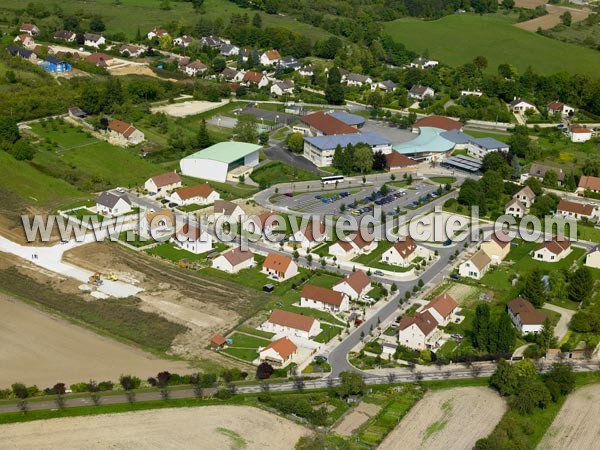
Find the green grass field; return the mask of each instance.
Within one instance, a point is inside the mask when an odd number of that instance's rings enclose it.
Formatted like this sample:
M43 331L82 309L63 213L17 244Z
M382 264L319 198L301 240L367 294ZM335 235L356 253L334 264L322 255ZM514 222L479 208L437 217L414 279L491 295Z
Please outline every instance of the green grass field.
M120 0L118 7L113 0L97 0L85 2L78 0L65 0L60 3L60 7L67 14L82 10L88 17L98 13L104 20L108 33L124 32L129 38L134 38L139 27L143 35L155 27L163 26L171 21L175 21L178 25L192 27L202 17L212 20L220 18L227 24L232 13L241 14L247 13L251 18L256 11L244 9L226 0L204 0L204 13L194 13L191 2L177 1L170 1L170 10L160 10L161 0ZM293 18L267 14L260 11L263 21L263 26L283 26L315 39L319 39L330 35L326 31L297 21ZM25 5L11 0L0 0L0 10L8 10L13 11L22 9Z
M253 172L250 176L255 182L267 186L282 183L297 181L306 181L319 179L317 174L293 167L278 161L270 161L253 171Z
M428 50L431 58L438 59L443 63L454 66L470 62L477 56L484 55L489 61L488 71L495 72L500 63L509 63L516 67L521 73L529 66L539 73L548 74L564 71L572 73L583 73L595 76L600 70L600 58L593 50L561 42L526 31L513 26L514 19L497 15L489 15L455 14L433 21L425 21L413 18L401 19L385 24L385 31L408 48L418 52Z

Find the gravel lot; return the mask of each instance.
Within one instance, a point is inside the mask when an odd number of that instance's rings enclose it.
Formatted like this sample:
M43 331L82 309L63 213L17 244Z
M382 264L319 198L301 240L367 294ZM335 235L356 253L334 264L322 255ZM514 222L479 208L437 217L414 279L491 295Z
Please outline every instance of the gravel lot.
M215 109L228 103L225 99L220 102L194 101L187 101L180 103L176 103L152 108L152 112L163 112L174 117L184 117L199 114L210 110Z
M51 449L74 450L117 449L121 450L164 449L199 449L222 450L239 449L250 450L254 449L291 450L301 436L310 432L306 429L292 422L255 408L231 406L206 406L206 407L154 410L116 414L46 420L0 426L2 434L0 449Z
M400 423L387 437L377 450L395 450L401 448L414 450L418 449L437 450L461 450L473 448L477 440L490 434L507 409L505 403L499 395L489 388L479 387L469 387L428 392L409 412Z

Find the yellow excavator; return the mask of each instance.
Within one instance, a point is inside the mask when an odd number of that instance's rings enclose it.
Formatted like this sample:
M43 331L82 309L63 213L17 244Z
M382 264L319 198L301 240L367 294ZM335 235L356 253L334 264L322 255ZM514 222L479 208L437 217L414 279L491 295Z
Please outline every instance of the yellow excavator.
M118 281L118 277L114 272L110 272L107 277L109 280L114 281Z
M93 285L98 286L102 284L102 281L100 273L97 272L95 273L89 277L89 283Z

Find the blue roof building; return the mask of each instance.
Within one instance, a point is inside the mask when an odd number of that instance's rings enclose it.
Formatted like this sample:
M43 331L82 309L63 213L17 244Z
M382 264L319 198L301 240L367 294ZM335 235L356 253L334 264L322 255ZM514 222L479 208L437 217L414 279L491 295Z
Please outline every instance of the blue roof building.
M387 139L373 132L360 133L333 135L306 137L304 143L304 156L315 164L320 167L331 166L336 147L340 146L343 148L349 145L366 144L370 146L373 152L380 151L385 154L391 153L392 149L392 143Z
M42 63L42 65L46 71L57 73L68 72L72 70L72 66L68 63L60 59L53 56L47 56Z
M349 125L357 128L361 128L365 124L366 120L364 117L354 114L344 112L340 111L334 111L328 114Z

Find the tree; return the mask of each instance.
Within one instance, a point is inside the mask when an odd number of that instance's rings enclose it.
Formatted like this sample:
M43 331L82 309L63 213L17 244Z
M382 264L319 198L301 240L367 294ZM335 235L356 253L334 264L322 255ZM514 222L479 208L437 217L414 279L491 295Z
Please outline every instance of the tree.
M540 333L536 336L538 344L545 353L550 347L553 341L554 337L554 327L550 319L546 318L544 321L542 329Z
M535 307L541 307L546 301L546 295L545 286L542 277L543 275L541 271L538 267L534 267L525 277L523 288L521 292L524 298L530 301Z
M544 192L543 188L542 183L537 177L529 177L524 184L530 188L536 195L537 196L541 196Z
M543 181L543 185L547 187L555 188L557 186L558 180L558 174L553 170L548 170L544 176Z
M258 135L259 143L259 144L264 146L268 144L269 140L269 136L268 133L264 132L263 132Z
M531 149L531 142L529 138L529 133L527 127L522 125L517 125L514 130L508 141L511 151L515 154L520 157L527 157ZM531 179L535 177L529 178Z
M545 384L539 380L532 378L522 381L518 391L511 401L511 407L521 414L525 415L531 413L536 408L545 408L551 401L551 396Z
M196 138L196 144L198 148L203 149L209 147L211 143L210 137L206 126L206 122L204 118L202 118Z
M371 105L373 110L376 111L380 109L383 104L383 98L381 94L377 89L376 91L374 91L369 94L368 101L369 105Z
M370 146L366 144L357 144L354 149L354 167L362 173L366 173L372 170L373 164L373 154L372 150Z
M121 375L119 379L119 383L120 383L124 390L128 391L139 388L140 384L141 384L141 380L137 377L129 375Z
M344 89L341 83L341 75L337 67L333 67L329 72L327 81L327 85L325 89L325 95L326 99L329 104L339 105L344 103Z
M385 156L381 150L379 150L373 153L373 164L372 166L373 170L380 171L385 169L387 162L386 156Z
M253 17L252 21L252 25L256 28L262 28L262 19L261 15L257 12Z
M508 179L512 171L504 155L500 152L490 152L485 155L482 160L482 170L484 173L490 171L490 170L494 171L499 172L503 179Z
M562 24L568 27L570 27L572 23L572 15L569 11L565 11L560 17Z
M498 363L496 370L490 379L490 386L496 389L503 396L508 396L516 393L520 382L512 365L502 358Z
M500 353L506 353L511 352L514 346L516 338L516 334L511 320L507 312L503 311L495 322L493 322L493 329L490 333L490 346L489 350L491 354Z
M286 141L286 144L289 150L295 153L300 153L303 151L304 139L303 134L298 132L288 134Z
M0 117L0 144L12 144L16 142L20 138L19 131L16 120L6 116L4 117Z
M488 61L486 57L484 56L478 56L474 58L473 63L478 69L482 71L486 69L488 66Z
M204 0L191 0L192 5L195 12L197 13L201 12L204 2Z
M295 450L321 450L327 448L325 435L322 433L316 433L306 436L302 436L298 441L295 447Z
M226 67L226 59L220 56L217 56L212 60L211 65L213 72L217 73L221 73Z
M35 153L33 149L27 140L23 139L19 139L18 141L14 143L12 147L8 153L12 155L16 160L32 160Z
M591 294L591 287L595 284L590 270L586 267L581 265L570 277L567 290L569 299L576 302L583 302L589 299Z
M338 395L343 398L347 397L351 395L359 395L363 394L366 390L366 385L360 374L355 372L349 372L345 371L340 373L340 385L335 389Z
M513 9L515 6L515 0L503 0L502 2L502 6L506 9Z
M254 116L248 115L239 115L235 127L233 128L233 132L236 137L238 141L252 143L256 143L258 138L256 119Z
M26 386L22 383L15 383L11 385L11 389L14 395L18 398L22 400L28 397L29 396L29 392Z
M256 378L261 380L268 379L273 374L274 370L272 366L266 362L262 362L257 368L256 374Z
M90 19L89 26L90 30L99 33L104 31L106 27L101 16L97 15L95 15Z
M5 72L5 76L6 80L9 84L13 84L17 82L17 78L15 72L12 70L8 70Z
M489 347L490 334L490 309L488 303L481 303L476 306L475 315L473 321L472 341L474 347L484 352L488 351Z

